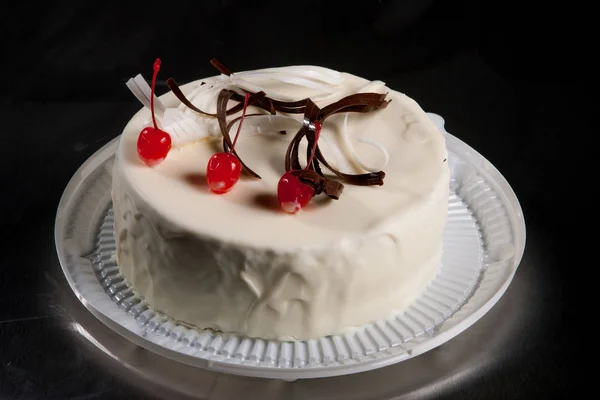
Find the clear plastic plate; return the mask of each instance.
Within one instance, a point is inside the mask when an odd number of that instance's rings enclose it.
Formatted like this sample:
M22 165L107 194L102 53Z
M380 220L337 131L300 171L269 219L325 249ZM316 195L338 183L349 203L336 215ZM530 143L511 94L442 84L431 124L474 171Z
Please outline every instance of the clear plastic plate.
M495 167L469 146L444 130L442 118L434 113L428 115L446 136L451 177L448 218L443 238L444 251L440 268L434 280L405 312L358 328L347 334L323 337L315 340L287 342L249 338L239 335L187 328L156 312L133 293L123 280L114 259L115 246L111 200L111 168L118 142L118 137L100 149L79 168L67 186L59 204L55 228L56 247L62 268L73 291L86 308L105 324L129 340L151 351L174 360L202 368L239 375L290 380L350 374L379 368L411 358L440 345L462 332L484 315L501 297L510 283L522 257L525 244L525 223L519 203L509 184Z

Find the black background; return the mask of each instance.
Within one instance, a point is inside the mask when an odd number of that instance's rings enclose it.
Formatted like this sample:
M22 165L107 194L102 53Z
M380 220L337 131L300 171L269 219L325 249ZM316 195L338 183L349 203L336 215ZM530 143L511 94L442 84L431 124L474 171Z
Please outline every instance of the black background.
M21 3L1 6L0 121L2 129L0 156L2 239L0 286L0 399L135 398L141 395L136 386L97 363L87 349L70 341L61 321L67 318L56 309L55 288L67 286L61 277L53 241L54 216L61 193L78 166L118 134L139 105L123 84L138 72L149 78L155 57L163 59L158 94L165 93L164 79L171 76L181 83L216 73L208 61L215 56L233 71L296 64L316 64L382 81L417 100L425 110L444 116L447 130L479 151L501 171L514 188L524 210L528 234L524 259L505 297L509 298L521 282L536 281L536 290L521 296L521 307L530 309L531 320L525 321L496 368L477 374L469 383L436 391L436 396L447 398L536 398L565 397L573 388L568 376L575 360L577 339L570 319L579 305L575 297L583 275L575 273L593 262L580 262L577 255L586 252L586 245L570 246L591 196L575 197L578 191L595 185L583 174L595 158L584 154L595 131L594 115L597 111L594 13L566 3L558 5L500 2L409 0L304 2L222 0L111 5L105 1ZM501 314L490 312L485 318L501 318Z

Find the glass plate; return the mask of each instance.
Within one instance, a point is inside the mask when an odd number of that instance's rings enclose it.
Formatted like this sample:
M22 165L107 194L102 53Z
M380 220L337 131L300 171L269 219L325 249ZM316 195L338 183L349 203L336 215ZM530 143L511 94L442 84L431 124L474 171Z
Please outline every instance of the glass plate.
M84 306L106 325L133 342L160 355L194 366L239 375L290 380L351 374L382 367L408 359L443 344L466 329L484 315L500 298L510 283L521 259L525 244L525 223L519 203L509 184L495 167L469 146L444 130L442 117L429 113L431 119L446 136L451 176L448 218L443 237L444 249L441 266L434 280L403 313L363 326L343 335L329 336L307 341L286 342L250 338L239 335L187 328L156 312L132 292L120 274L114 258L115 246L111 200L111 168L118 142L117 137L98 151L79 168L67 186L59 204L55 228L56 247L62 268L71 287Z

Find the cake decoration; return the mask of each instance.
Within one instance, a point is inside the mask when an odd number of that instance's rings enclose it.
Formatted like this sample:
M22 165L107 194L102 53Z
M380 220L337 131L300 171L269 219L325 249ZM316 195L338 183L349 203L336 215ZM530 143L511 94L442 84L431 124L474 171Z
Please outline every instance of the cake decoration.
M233 143L229 134L231 128L240 117L236 118L227 124L226 116L238 111L240 107L243 108L243 104L241 103L227 110L228 101L232 98L235 98L239 102L241 96L231 90L223 89L219 94L217 100L217 117L220 131L223 137L223 147L226 152L232 149L231 151L239 160L243 170L255 178L262 179L259 175L248 167L239 156L233 147ZM252 94L248 97L248 105L265 106L260 101L265 94L261 91L260 93ZM184 94L180 91L178 91L180 95Z
M141 160L149 166L152 166L160 163L165 159L171 148L172 144L171 136L166 132L158 128L154 111L154 94L157 75L162 61L158 58L154 61L153 69L153 73L151 90L150 103L153 127L145 127L138 136L137 147L138 154Z
M209 160L207 166L207 182L210 190L217 194L223 194L231 190L240 178L242 166L238 158L234 153L235 145L239 136L248 105L250 94L246 92L241 118L240 116L236 135L228 151L214 154Z
M312 197L323 192L333 199L338 199L343 190L343 184L325 177L320 167L320 163L344 181L357 185L382 185L385 174L382 170L359 174L346 174L335 169L326 161L317 144L317 140L322 122L331 115L343 112L347 113L352 112L366 113L387 107L386 94L372 93L359 93L347 96L321 109L309 98L293 101L283 101L270 98L264 92L250 93L239 87L220 90L217 101L217 112L213 114L200 109L190 102L183 93L173 78L169 78L166 83L175 96L186 106L192 110L206 116L217 117L223 138L224 153L235 157L230 170L235 171L235 163L239 161L243 169L252 176L260 179L260 176L243 163L235 151L229 133L232 126L245 116L245 108L249 105L253 105L274 115L278 112L292 114L304 113L304 123L291 142L286 153L285 172L278 185L278 198L283 209L287 212L294 213L306 206ZM305 136L308 140L306 169L301 169L298 155L299 145ZM232 75L231 71L214 58L211 62L223 75ZM226 117L240 111L244 109L243 114L227 124ZM377 146L384 155L384 166L388 159L387 151L375 142L368 142ZM239 101L237 105L227 109L229 100ZM243 104L241 94L236 91L244 91L245 95ZM232 187L228 187L223 194Z
M315 103L308 99L305 109L305 120L311 121L313 120L322 124L331 115L342 112L354 112L365 113L384 108L390 103L385 99L387 94L371 93L360 93L347 96L340 100L325 107L321 110ZM343 180L351 184L364 186L377 185L383 185L383 181L385 174L383 171L371 172L363 174L349 174L343 173L332 167L325 159L317 144L315 151L315 159L312 160L310 167L321 176L324 175L321 170L319 162L336 175ZM296 170L300 169L299 154L299 144L305 135L309 144L309 149L314 144L315 138L314 132L304 124L291 141L286 154L285 165L286 171ZM336 196L329 196L335 199Z
M310 201L318 189L303 182L300 177L299 170L292 170L287 172L279 179L277 190L279 203L282 209L287 212L293 214L304 208ZM305 118L304 123L308 129L314 133L314 137L313 144L310 148L310 155L307 161L307 164L304 170L307 172L312 165L318 141L322 127L318 121L312 122ZM312 183L315 178L306 178L304 180Z
M271 99L263 90L254 93L238 85L225 85L219 92L217 99L216 113L207 112L194 105L183 93L173 78L168 78L167 85L184 106L204 116L217 118L220 131L223 137L223 152L215 154L208 160L206 177L209 189L215 194L224 194L231 190L238 181L242 170L258 179L262 178L243 162L235 149L235 144L239 136L248 106L252 105L275 116L278 112L286 114L297 114L304 113L304 119L301 127L290 142L285 157L285 172L278 184L278 199L282 209L289 213L295 213L304 208L314 196L323 193L333 199L339 199L344 187L342 183L326 177L321 168L321 164L343 181L351 184L364 186L375 185L383 185L384 172L364 165L356 154L349 140L347 129L348 112L366 113L385 108L391 100L386 100L387 94L373 93L368 92L349 95L320 109L310 98L288 101ZM342 138L352 157L368 173L356 174L342 173L333 167L325 159L317 144L322 125L327 118L335 113L346 113L342 133ZM154 93L156 77L160 66L160 58L155 61L150 97L150 105L154 127L147 127L140 134L138 140L138 155L149 166L155 165L163 161L171 148L171 136L166 132L158 128L154 111ZM298 154L301 141L306 137L308 143L307 150L307 162L305 168L301 167ZM390 158L386 149L375 141L359 138L359 141L373 145L384 155L383 168ZM222 75L229 77L234 74L218 60L212 58L211 63ZM229 132L236 123L238 124L236 135L232 142ZM241 115L228 122L226 117L241 112ZM239 103L227 109L229 100ZM249 115L260 116L265 114L256 113ZM293 81L301 78L287 78Z

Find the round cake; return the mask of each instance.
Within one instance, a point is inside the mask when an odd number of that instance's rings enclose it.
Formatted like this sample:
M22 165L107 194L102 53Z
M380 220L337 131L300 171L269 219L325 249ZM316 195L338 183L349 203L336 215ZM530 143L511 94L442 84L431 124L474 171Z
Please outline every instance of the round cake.
M405 310L427 286L439 270L449 191L449 171L444 137L414 100L382 83L316 66L292 66L218 75L178 86L171 80L171 90L159 98L149 95L148 83L139 75L127 83L132 91L146 106L133 116L121 135L113 171L112 197L114 210L117 265L126 281L152 308L190 327L206 328L268 339L303 340L339 333ZM231 111L225 118L232 135L242 125L234 147L245 168L235 186L225 194L216 194L207 182L207 162L217 153L233 154L231 147L224 143L224 107ZM289 169L307 171L333 185L316 188L312 200L300 210L292 210L278 199L278 184ZM147 164L140 155L140 132L153 124L150 106L154 108L157 126L171 138L172 144L164 160ZM375 107L350 105L320 120L310 117L307 104L313 106L312 116L322 116L348 99L366 98L376 93L383 101ZM307 140L297 141L300 167L288 150L299 131L305 131ZM376 185L350 177L378 176L381 180ZM330 166L314 168L318 156ZM292 111L291 103L305 105Z

